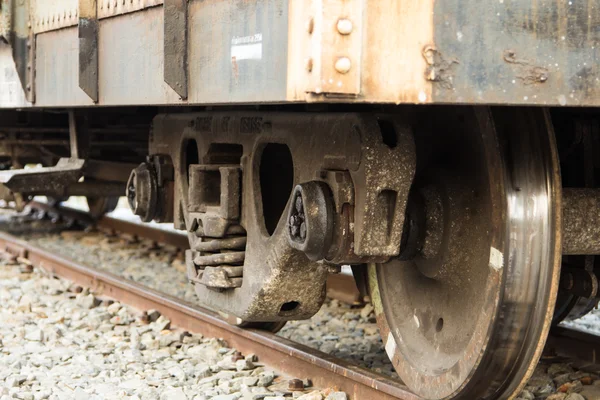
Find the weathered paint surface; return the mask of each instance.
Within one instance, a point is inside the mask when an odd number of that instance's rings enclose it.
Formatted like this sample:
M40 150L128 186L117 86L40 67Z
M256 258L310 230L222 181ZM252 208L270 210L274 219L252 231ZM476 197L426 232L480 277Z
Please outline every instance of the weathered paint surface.
M487 2L454 0L437 0L434 9L434 34L435 44L444 60L452 60L457 63L447 74L446 85L434 81L434 101L439 102L579 105L598 105L600 101L600 70L597 63L600 40L600 5L596 0L572 1L533 0Z
M109 2L99 0L99 105L166 104L203 104L317 102L434 103L503 104L600 106L600 69L596 63L600 33L600 6L593 0L562 2L546 0L519 0L487 2L472 0L361 0L362 7L345 7L336 5L342 0L313 0L309 2L290 0L193 0L188 2L188 44L187 48L188 100L183 99L164 82L163 9L161 0L134 3L130 6L108 10ZM77 82L76 70L69 68L77 55L76 30L62 27L72 25L71 0L60 0L56 5L55 21L37 35L37 78L36 91L39 96L35 106L90 105L72 88L71 81ZM32 2L36 13L53 14L48 1L38 0ZM329 82L346 84L348 76L359 77L355 87L332 88ZM354 29L343 34L336 26L339 19L348 19ZM348 72L340 72L336 62L348 57ZM324 86L315 85L315 78L329 76ZM311 65L317 68L318 76L311 73Z

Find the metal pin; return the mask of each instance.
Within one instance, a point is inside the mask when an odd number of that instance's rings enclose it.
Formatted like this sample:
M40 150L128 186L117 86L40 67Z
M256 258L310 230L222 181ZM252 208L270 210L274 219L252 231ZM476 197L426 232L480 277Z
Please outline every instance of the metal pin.
M341 57L336 61L335 66L336 71L342 74L344 74L350 71L351 67L351 60L347 57Z
M348 35L352 32L353 28L353 25L351 21L347 19L338 19L337 25L337 29L340 34L344 35Z

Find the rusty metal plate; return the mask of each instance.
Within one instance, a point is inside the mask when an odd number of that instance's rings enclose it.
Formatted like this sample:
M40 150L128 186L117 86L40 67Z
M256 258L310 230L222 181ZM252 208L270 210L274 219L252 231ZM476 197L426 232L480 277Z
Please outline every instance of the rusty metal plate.
M310 14L307 20L305 38L309 43L305 72L308 76L308 84L306 92L347 95L357 95L360 91L361 54L362 46L362 5L363 1L327 0L311 0L310 5Z
M98 102L98 36L99 24L97 16L97 0L79 0L79 23L78 27L79 49L79 86L94 102Z
M189 104L215 104L321 102L345 102L468 104L501 104L575 106L600 106L600 70L597 65L600 17L600 9L593 0L565 4L548 1L519 0L486 4L478 1L384 0L345 1L341 8L326 8L341 2L333 0L304 2L287 0L249 1L231 0L227 1L192 1L188 3ZM146 11L108 19L103 1L99 1L100 31L106 25L105 51L100 51L100 105L182 104L180 98L164 81L163 13L157 2L134 0L131 7L113 0L110 13L133 11L136 3ZM38 59L37 79L46 81L35 90L45 101L35 104L41 106L86 105L78 94L68 92L72 78L68 69L55 69L60 64L70 64L70 49L52 41L62 38L71 41L62 29L38 35L38 45L51 47L56 59ZM77 24L73 21L64 23L69 18L68 1L32 0L35 15L44 9L54 12L54 20L44 17L53 30L59 16L64 26ZM340 70L350 67L339 90L332 71L337 73L335 59L348 53L350 63L337 65ZM59 94L42 92L46 85L51 86L39 72L52 72ZM312 68L326 85L316 85L307 72L313 50L320 56L312 60ZM313 19L312 36L320 30L323 34L313 43L309 37L310 16L323 9L319 22ZM347 14L353 28L342 24L341 31L350 33L342 36L336 22L341 14ZM37 49L38 54L50 54L50 48ZM34 31L45 32L38 28L39 20L34 20ZM359 70L355 68L354 57L360 57ZM352 75L358 71L358 82Z
M188 4L187 0L165 0L164 7L164 80L183 99L188 98L187 48L188 46L187 11Z

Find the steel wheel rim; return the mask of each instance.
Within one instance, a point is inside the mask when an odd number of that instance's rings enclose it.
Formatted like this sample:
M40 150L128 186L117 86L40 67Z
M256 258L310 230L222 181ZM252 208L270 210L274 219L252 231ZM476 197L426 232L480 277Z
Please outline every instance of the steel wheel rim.
M483 149L490 164L488 171L491 191L502 196L489 196L493 204L489 217L498 222L490 232L489 270L480 313L472 336L462 348L462 353L449 364L431 362L418 364L405 339L415 340L413 336L407 334L410 315L399 317L391 312L393 302L390 287L403 284L390 278L391 273L384 268L402 268L407 265L369 265L369 286L385 348L399 375L409 387L419 395L429 399L460 398L506 398L517 393L531 375L540 356L550 325L556 299L560 269L560 180L556 147L547 111L540 109L520 110L514 109L490 110L486 108L478 108L473 111L482 136ZM430 336L429 356L440 360L445 355L430 351L434 345L443 350L442 341ZM400 288L396 292L409 293L409 289ZM501 174L494 173L495 168L500 168ZM510 127L502 121L512 121Z

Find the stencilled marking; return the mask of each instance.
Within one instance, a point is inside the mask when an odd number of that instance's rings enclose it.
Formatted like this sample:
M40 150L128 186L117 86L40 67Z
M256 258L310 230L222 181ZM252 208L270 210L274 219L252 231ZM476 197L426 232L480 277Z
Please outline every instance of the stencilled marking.
M490 253L489 266L495 270L498 271L502 269L504 265L503 253L497 249L491 246Z
M387 338L385 346L385 350L387 354L390 359L394 359L393 358L396 352L396 343L391 332L389 332Z
M231 58L237 61L244 60L262 60L262 33L256 33L258 34L240 37L233 37L231 41Z

